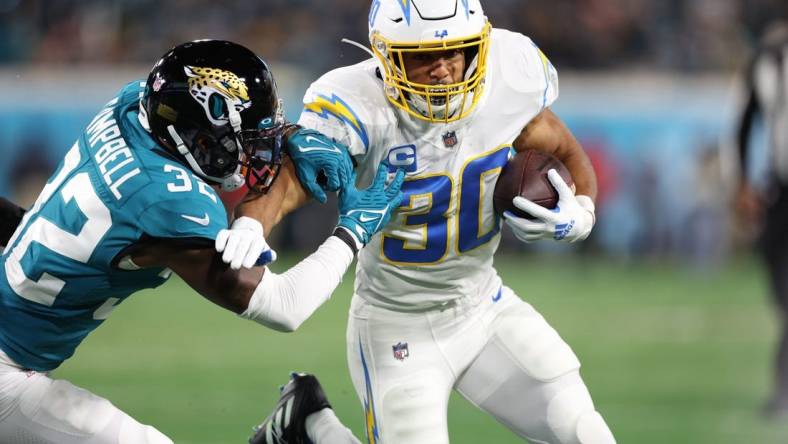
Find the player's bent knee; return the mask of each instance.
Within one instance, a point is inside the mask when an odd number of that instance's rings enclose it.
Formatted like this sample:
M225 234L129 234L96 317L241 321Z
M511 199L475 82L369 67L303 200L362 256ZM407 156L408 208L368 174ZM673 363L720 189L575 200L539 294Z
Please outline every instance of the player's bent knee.
M498 319L496 328L498 341L530 376L540 381L551 381L579 369L580 363L576 355L569 346L541 315L536 312L530 305L523 303L522 305L502 316Z
M171 440L154 428L141 424L103 398L63 380L52 380L41 376L30 385L20 400L19 413L25 418L22 429L30 429L33 436L55 436L55 442L72 443L77 442L91 444L172 444Z
M561 391L549 402L547 414L547 421L560 444L615 444L615 439L601 415L596 411L587 388L582 384L576 384L567 387Z
M448 432L445 413L448 394L431 386L424 380L417 377L407 383L397 385L386 392L383 396L381 422L382 442L421 444L435 444L448 443Z
M56 431L77 436L93 436L105 428L111 421L117 410L110 402L85 390L75 386L68 381L60 380L42 380L42 382L51 382L48 386L41 384L44 394L39 398L34 396L28 399L23 399L20 405L21 412L30 419L33 423L37 423Z

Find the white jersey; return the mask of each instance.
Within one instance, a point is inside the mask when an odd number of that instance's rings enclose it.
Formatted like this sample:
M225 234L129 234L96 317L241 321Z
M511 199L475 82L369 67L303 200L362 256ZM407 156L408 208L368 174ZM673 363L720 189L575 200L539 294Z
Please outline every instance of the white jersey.
M438 307L458 298L495 296L502 283L493 267L493 255L500 241L501 220L494 212L492 200L494 186L501 169L510 156L512 142L528 122L558 97L558 83L555 69L531 40L521 34L495 28L492 33L484 93L472 114L461 120L447 124L422 122L389 104L384 94L375 59L330 71L311 85L304 97L304 111L299 120L300 125L320 131L347 145L356 162L359 187L370 184L380 162L386 160L392 173L401 167L408 174L402 189L405 197L386 228L375 236L360 253L356 272L355 293L375 305L402 311L421 311Z

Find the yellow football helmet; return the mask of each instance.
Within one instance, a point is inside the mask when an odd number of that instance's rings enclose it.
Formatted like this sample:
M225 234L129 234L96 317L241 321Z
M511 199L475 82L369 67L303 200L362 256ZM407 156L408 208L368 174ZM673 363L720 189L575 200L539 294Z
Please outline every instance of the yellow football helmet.
M479 0L375 0L372 4L369 16L369 37L373 53L380 62L386 96L393 105L407 112L415 118L431 122L450 122L458 120L470 114L481 96L484 87L491 26L484 14ZM458 83L434 85L413 82L407 78L404 61L405 55L411 53L462 50L465 55L465 70L462 80Z

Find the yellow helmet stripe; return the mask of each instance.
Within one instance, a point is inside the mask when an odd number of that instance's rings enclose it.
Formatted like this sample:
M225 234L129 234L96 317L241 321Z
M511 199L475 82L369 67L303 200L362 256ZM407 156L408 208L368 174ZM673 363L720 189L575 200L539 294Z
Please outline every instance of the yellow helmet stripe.
M468 0L462 0L462 2L465 12L466 19L469 19L470 17L470 11L469 7Z
M403 11L404 16L405 16L406 21L410 26L411 18L411 5L410 0L398 0L398 2Z

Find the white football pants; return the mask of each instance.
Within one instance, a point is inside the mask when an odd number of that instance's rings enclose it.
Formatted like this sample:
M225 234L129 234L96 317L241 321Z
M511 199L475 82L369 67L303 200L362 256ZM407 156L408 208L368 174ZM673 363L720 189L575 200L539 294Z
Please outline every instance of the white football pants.
M99 397L64 380L53 380L43 373L24 371L0 350L0 443L7 444L172 444L171 440L153 427L141 424L103 398Z
M475 302L461 301L448 305L445 309L421 313L401 313L373 306L357 295L353 299L347 333L348 361L352 380L365 411L367 437L370 444L448 444L447 409L451 389L455 389L472 403L487 412L519 436L537 444L614 444L615 440L606 423L595 409L589 393L579 374L580 364L573 351L534 308L523 301L508 288L503 287L500 293Z

